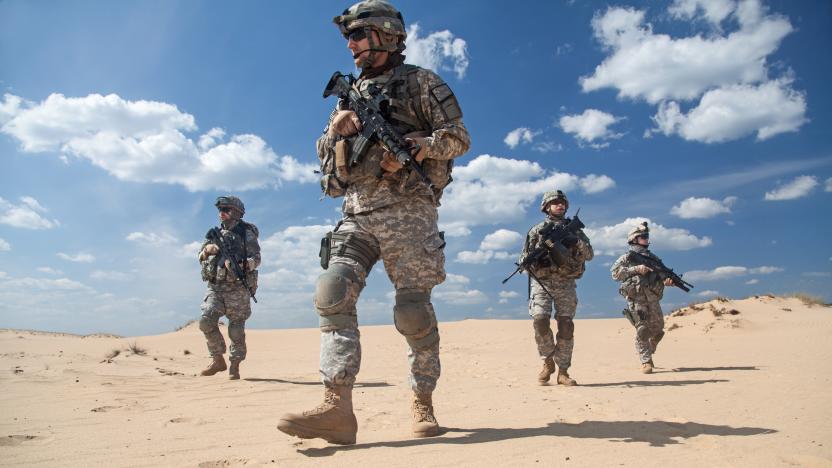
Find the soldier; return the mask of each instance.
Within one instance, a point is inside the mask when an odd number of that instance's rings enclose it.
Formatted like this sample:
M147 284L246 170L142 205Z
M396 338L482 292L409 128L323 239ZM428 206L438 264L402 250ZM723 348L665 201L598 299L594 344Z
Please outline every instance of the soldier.
M201 372L201 376L210 376L227 369L223 355L226 350L226 345L218 326L218 319L225 314L228 320L228 334L231 341L229 379L234 380L240 379L239 366L246 356L245 322L251 315L250 297L256 292L258 274L257 269L261 261L258 239L259 231L255 225L242 220L245 210L243 202L235 196L220 196L214 205L219 209L220 234L231 255L237 258L240 266L245 273L247 284L250 290L237 278L233 270L232 261L221 254L219 246L207 235L199 254L203 281L208 282L208 290L202 305L202 314L199 325L207 340L207 347L213 361Z
M413 392L412 411L412 431L415 437L431 437L440 433L431 398L440 374L438 325L431 299L432 288L444 281L444 238L437 226L437 208L442 189L450 180L451 160L465 153L471 144L457 100L446 83L434 72L403 63L406 34L402 15L386 1L370 0L357 3L333 19L346 40L355 65L362 70L354 87L367 99L371 90L380 90L386 98L385 119L420 148L413 155L433 181L430 187L414 172L403 168L376 142L353 168L334 163L347 157L362 123L344 100L339 102L316 145L323 172L322 187L326 196L344 196L343 217L323 244L322 265L326 269L318 279L313 303L320 317L321 338L320 371L324 388L324 403L307 412L282 415L278 428L283 432L303 438L322 438L335 444L352 444L356 441L357 424L352 405L352 389L360 368L361 352L356 303L366 279L379 257L395 289L394 323L409 345L409 383Z
M562 242L568 253L559 266L551 253L536 265L530 266L529 314L533 319L533 326L539 355L543 362L543 368L538 376L538 382L545 386L558 366L557 384L573 386L578 383L568 375L574 345L574 318L578 302L576 292L576 280L582 276L585 270L585 262L592 260L594 253L589 240L582 230L578 230L577 235L570 235ZM544 193L541 203L541 211L546 214L546 219L530 229L519 262L522 263L525 258L543 242L541 231L551 224L566 225L571 220L565 217L569 204L566 194L561 189ZM553 302L557 324L556 341L550 324Z
M658 344L664 334L663 328L664 324L663 314L659 302L663 295L664 287L673 285L672 279L668 278L663 281L648 266L635 263L629 257L627 253L618 258L611 268L612 278L622 283L619 289L620 294L627 300L628 308L623 312L636 328L635 346L642 365L642 372L646 374L652 373L654 366L652 358ZM629 250L659 260L657 256L649 250L649 230L647 221L636 226L628 235L627 239Z

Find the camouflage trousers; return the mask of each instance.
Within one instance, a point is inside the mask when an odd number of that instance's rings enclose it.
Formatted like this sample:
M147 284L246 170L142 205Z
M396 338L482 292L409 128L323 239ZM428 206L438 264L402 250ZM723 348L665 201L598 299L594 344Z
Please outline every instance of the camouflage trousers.
M575 318L577 305L576 284L574 279L556 277L538 276L546 290L536 281L531 279L529 306L529 314L533 319L533 325L539 356L543 359L553 356L556 364L565 370L570 367L574 347L573 328L568 331L568 337L559 332L555 338L550 323L554 304L555 318ZM553 299L547 294L546 289L555 298Z
M199 325L206 338L208 350L211 356L223 355L226 351L226 344L217 324L222 315L228 317L228 334L231 341L230 360L245 360L247 349L245 339L245 322L251 315L250 295L247 289L241 286L233 286L209 288L201 307L202 313Z
M656 348L664 333L664 320L663 313L660 306L659 301L636 301L628 299L628 307L639 320L636 325L635 347L642 364L652 360L652 355L656 352Z
M429 293L433 287L443 282L445 278L444 261L444 243L438 231L436 207L427 198L417 198L404 203L400 203L369 212L346 216L338 229L338 233L351 233L378 249L387 275L397 290L406 289L418 289ZM320 370L325 385L353 385L360 369L361 357L360 333L358 329L357 310L350 312L355 315L354 325L331 331L321 331ZM439 342L418 349L409 345L408 355L409 367L409 384L414 392L428 393L433 391L440 375ZM330 260L330 265L339 264L349 265L361 282L352 293L356 303L372 266L366 268L351 258L334 255ZM426 307L432 323L436 323L435 312L431 303Z

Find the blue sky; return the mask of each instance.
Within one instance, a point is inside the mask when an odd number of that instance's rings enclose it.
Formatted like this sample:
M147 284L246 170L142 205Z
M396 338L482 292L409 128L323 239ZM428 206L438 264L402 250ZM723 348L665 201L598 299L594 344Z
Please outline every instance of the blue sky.
M642 218L652 222L654 250L697 287L689 295L672 289L664 300L665 310L720 294L733 297L802 291L832 299L831 203L832 199L832 112L828 79L832 72L832 4L825 2L678 0L666 2L397 2L409 27L407 61L439 71L458 96L472 140L471 151L456 161L454 180L442 200L440 223L447 234L447 282L435 289L434 300L440 320L527 317L525 275L502 286L529 227L540 220L539 199L544 190L561 188L570 195L572 214L579 207L597 254L579 285L579 317L617 317L623 305L607 269L625 247L625 231ZM204 291L195 257L197 243L217 220L213 201L219 194L236 193L247 203L247 219L259 226L264 255L258 303L248 325L255 328L316 326L312 295L318 272L317 241L339 218L340 200L320 200L314 146L333 104L320 96L332 71L355 71L344 41L329 20L348 5L338 2L38 2L0 1L0 278L0 327L129 334L162 333L197 317ZM391 323L392 285L377 266L359 303L360 324Z

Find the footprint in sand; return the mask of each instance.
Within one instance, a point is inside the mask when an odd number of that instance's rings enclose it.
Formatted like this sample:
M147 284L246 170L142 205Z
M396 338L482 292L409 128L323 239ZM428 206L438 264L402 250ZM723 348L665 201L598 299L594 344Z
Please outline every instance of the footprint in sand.
M160 374L168 376L184 375L183 373L175 371L168 370L161 368L156 368L156 369Z
M0 439L0 446L15 446L27 443L42 438L38 436L28 435L9 435Z
M225 459L210 461L206 461L198 464L198 468L213 468L234 467L247 466L251 462L247 459L241 458L232 458L230 459Z
M97 407L90 410L92 412L107 412L114 409L120 408L120 406L100 406L102 407Z

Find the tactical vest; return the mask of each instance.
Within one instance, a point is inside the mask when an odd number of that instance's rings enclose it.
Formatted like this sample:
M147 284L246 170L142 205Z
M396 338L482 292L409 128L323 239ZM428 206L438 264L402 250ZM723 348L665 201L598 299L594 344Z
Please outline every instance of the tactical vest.
M225 242L230 248L232 255L243 261L248 257L246 243L246 229L255 229L250 225L240 219L233 228L228 230L223 227L220 228L220 234ZM201 265L201 271L203 280L213 283L220 282L232 282L237 281L232 274L228 272L224 266L225 258L220 254L216 254L208 257ZM252 275L256 282L256 271L251 272L247 272L247 280L251 287Z
M417 76L420 68L414 65L404 64L395 68L392 75L382 87L381 92L387 99L382 106L382 114L401 135L425 137L430 136L434 129L422 106L421 91ZM384 150L380 145L374 143L355 167L349 168L347 174L340 173L335 166L335 154L327 154L321 162L322 179L321 183L324 193L332 197L343 196L350 182L361 177L381 177L382 171L380 165ZM438 202L444 189L451 181L452 160L443 160L425 159L421 164L434 186L434 198ZM434 95L441 106L453 104L459 115L446 115L449 119L461 116L456 101L447 85L443 85L439 95ZM336 151L346 151L345 158L349 159L349 151L358 136L352 136L336 144ZM403 171L402 177L408 177L408 184L422 183L416 174ZM347 110L346 103L339 102L339 110ZM359 81L359 91L364 91ZM339 144L345 146L338 148Z

